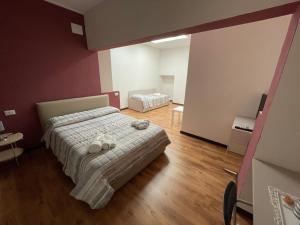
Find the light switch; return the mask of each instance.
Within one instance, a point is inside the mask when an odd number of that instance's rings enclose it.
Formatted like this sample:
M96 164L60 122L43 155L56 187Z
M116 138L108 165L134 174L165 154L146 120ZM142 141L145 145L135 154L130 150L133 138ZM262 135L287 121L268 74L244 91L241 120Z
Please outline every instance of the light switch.
M115 96L119 96L119 93L117 92L114 93Z
M14 110L5 110L4 113L5 116L9 116L16 115L16 111Z
M4 131L5 129L3 124L1 120L0 122L0 132Z

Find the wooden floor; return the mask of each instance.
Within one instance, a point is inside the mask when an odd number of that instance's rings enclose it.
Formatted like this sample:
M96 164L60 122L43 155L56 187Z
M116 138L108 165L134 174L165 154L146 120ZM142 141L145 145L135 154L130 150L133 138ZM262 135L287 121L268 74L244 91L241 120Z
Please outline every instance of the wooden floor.
M237 171L242 159L238 156L230 153L226 154L224 148L180 134L180 124L171 125L171 111L175 104L142 114L131 110L123 110L122 113L139 118L146 118L166 129L172 143L168 147L166 152L116 193L113 198L105 209L91 210L85 203L75 200L69 194L74 185L63 173L59 164L49 150L43 149L33 150L20 158L20 168L11 162L0 165L0 225L16 225L98 225L158 225L162 224L174 225L178 224L187 225L191 224L208 225L223 225L222 214L222 201L224 189L227 182L233 178L222 170L224 166ZM252 224L251 220L244 215L237 218L240 225Z

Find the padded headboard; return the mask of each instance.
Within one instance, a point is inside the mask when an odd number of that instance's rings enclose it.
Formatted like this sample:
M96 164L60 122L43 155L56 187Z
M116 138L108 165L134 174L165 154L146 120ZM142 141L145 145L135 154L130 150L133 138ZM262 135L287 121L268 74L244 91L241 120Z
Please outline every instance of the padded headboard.
M43 102L37 103L38 114L42 128L44 129L45 124L49 118L62 115L69 114L77 112L89 110L97 108L104 107L109 105L109 99L108 95L99 95L97 96L92 96L76 98L59 100L53 101Z
M157 92L157 90L155 89L148 89L144 90L140 90L130 91L128 93L128 97L129 99L132 95L137 94L151 94Z

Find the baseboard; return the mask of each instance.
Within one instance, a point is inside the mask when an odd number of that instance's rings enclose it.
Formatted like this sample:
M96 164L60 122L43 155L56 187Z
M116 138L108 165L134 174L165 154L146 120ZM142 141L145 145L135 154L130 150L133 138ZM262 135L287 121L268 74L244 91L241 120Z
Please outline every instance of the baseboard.
M181 130L180 133L194 138L204 141L209 142L209 143L217 145L222 147L227 148L227 145L221 143L205 138L189 133Z
M249 212L237 206L236 208L238 213L241 214L242 214L248 217L249 219L250 217L253 221L253 214L252 214Z
M176 103L171 100L172 104L183 106L184 106L184 104L178 103Z
M120 108L120 111L125 110L130 108L127 107L123 107L125 108Z

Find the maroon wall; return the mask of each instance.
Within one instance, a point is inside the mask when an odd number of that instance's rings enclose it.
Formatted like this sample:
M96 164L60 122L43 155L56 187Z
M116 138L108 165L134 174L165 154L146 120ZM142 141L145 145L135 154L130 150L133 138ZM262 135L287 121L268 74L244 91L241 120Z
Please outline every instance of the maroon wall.
M114 91L110 92L106 92L104 93L104 92L100 94L106 94L109 96L109 101L110 105L116 107L120 109L120 95L119 91Z
M52 5L41 0L19 1L13 0L11 1L2 1L1 6L0 24L1 29L0 42L0 120L3 121L6 131L20 131L24 133L25 139L23 144L27 147L31 147L39 144L41 136L41 129L38 119L35 102L66 98L77 97L100 94L100 83L97 53L87 50L85 38L81 36L71 33L70 22L84 25L83 16L65 9ZM5 118L2 111L7 109L15 109L17 115Z

